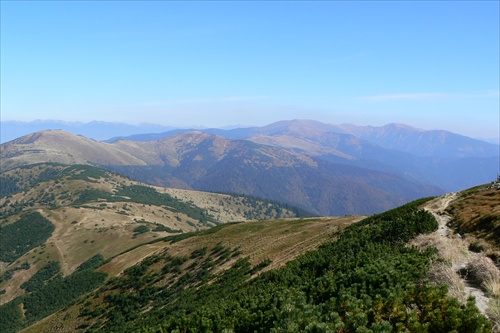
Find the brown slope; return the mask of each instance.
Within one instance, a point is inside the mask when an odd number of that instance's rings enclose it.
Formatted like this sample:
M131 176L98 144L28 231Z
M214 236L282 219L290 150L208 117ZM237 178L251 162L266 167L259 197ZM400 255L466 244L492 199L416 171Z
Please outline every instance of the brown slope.
M350 160L354 159L355 157L339 150L338 145L340 141L340 136L332 133L329 136L327 145L323 140L313 139L313 137L299 137L288 134L281 134L272 136L268 135L257 135L249 138L250 141L260 144L273 146L287 149L291 149L309 154L309 155L314 156L330 155Z
M177 135L156 141L139 142L124 140L118 140L112 144L119 149L144 160L150 165L163 165L173 167L178 167L182 163L184 159L203 159L209 157L214 158L218 160L224 156L228 150L232 149L236 146L231 140L205 133L194 131ZM193 152L196 152L194 156L191 156Z
M207 161L211 163L221 160L230 154L237 155L242 155L250 151L254 151L269 157L269 166L276 165L289 165L299 163L315 164L310 158L294 152L284 151L271 147L252 145L245 141L235 141L214 135L197 131L192 131L169 137L158 141L140 142L120 140L115 142L113 145L120 149L140 158L148 162L149 165L156 164L161 164L172 167L179 167L183 162L194 161Z
M452 223L459 233L466 237L476 251L485 251L500 267L500 188L496 187L490 188L486 185L471 189L466 191L460 192L458 198L451 203L448 209L448 213L452 215L453 219Z
M110 144L95 141L82 136L75 135L61 130L47 130L34 133L9 142L1 145L0 157L2 161L2 172L18 166L47 162L53 162L67 164L86 164L109 165L147 165L144 161L125 152L117 148Z

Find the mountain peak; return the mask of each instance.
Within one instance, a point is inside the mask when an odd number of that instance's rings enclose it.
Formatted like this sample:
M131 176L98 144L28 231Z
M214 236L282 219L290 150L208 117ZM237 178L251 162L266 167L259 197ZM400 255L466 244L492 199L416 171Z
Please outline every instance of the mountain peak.
M51 162L67 164L89 164L112 165L130 164L131 165L144 165L145 163L139 159L106 143L96 141L83 136L77 135L61 130L43 130L24 136L12 141L3 144L0 154L2 161L2 171L22 165L32 164L44 162Z
M73 139L79 137L85 140L89 140L89 139L73 134L63 130L54 130L44 130L23 136L13 141L16 143L21 143L25 144L34 143L45 140L54 140L69 139L69 138Z
M175 137L180 138L187 140L203 140L216 137L216 135L197 130L192 130L194 131L190 131L182 133L177 134Z
M425 131L423 129L419 129L405 124L399 123L390 123L383 126L381 127L383 128L393 130L405 130L415 132L421 132Z

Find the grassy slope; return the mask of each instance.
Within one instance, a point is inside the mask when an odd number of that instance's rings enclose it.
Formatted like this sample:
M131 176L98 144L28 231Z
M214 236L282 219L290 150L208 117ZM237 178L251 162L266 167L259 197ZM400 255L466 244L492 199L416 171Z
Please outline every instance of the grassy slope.
M340 230L353 223L358 221L363 217L345 217L339 218L304 219L295 220L261 221L226 225L202 232L191 237L175 243L165 242L158 242L148 245L139 247L115 258L100 268L100 271L108 272L112 275L128 266L154 254L164 254L167 250L169 255L176 257L188 257L193 251L205 247L212 250L220 241L222 246L241 252L230 260L221 264L216 270L226 269L240 258L248 256L252 264L256 265L267 259L273 260L264 270L280 267L289 261L331 239L333 233ZM48 332L57 327L59 332L73 332L79 326L85 323L85 319L79 316L83 302L79 302L65 310L57 313L28 328L23 332ZM184 263L182 267L189 267L195 260L191 259Z
M448 211L454 218L453 224L459 233L466 236L467 240L471 243L473 250L481 251L485 251L496 263L500 268L500 188L490 188L485 185L461 192L458 198L450 204Z

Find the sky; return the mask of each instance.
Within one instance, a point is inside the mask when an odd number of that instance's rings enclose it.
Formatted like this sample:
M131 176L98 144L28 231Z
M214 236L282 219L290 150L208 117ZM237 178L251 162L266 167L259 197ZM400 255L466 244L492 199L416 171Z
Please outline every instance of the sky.
M131 124L150 123L178 127L222 127L230 125L259 126L286 119L311 119L333 124L347 123L379 126L389 123L402 123L424 129L443 129L474 137L499 138L500 123L499 1L395 1L267 2L67 1L1 1L0 75L1 79L1 120L30 121L40 119L89 122L93 120L122 122Z

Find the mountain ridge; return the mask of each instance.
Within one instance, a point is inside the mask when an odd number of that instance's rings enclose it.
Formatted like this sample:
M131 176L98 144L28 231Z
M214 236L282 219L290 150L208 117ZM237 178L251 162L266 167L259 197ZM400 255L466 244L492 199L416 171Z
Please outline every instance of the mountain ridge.
M1 145L2 171L5 171L13 167L29 164L44 162L56 162L68 164L87 164L91 163L100 164L121 164L125 163L133 165L145 165L144 162L115 148L111 145L61 130L45 130L18 138Z
M140 142L121 140L111 143L100 142L59 131L48 131L31 135L3 144L1 152L3 170L26 164L38 162L83 163L102 166L149 184L207 191L231 192L256 196L288 203L321 215L341 215L357 213L365 214L384 210L422 196L442 193L442 189L381 170L371 170L360 165L346 165L342 156L331 159L312 156L307 152L270 145L264 145L248 140L233 140L200 131L181 133L158 141ZM357 148L360 144L352 136L348 136ZM360 202L369 203L365 205L356 204Z
M382 127L327 124L311 120L286 120L260 127L230 129L178 130L164 133L162 139L150 141L136 141L121 139L110 142L98 141L56 130L39 132L25 136L1 145L1 169L6 170L19 165L42 162L77 163L99 165L152 185L211 191L241 193L289 203L321 215L337 215L379 212L418 197L455 191L489 181L498 171L499 159L497 146L444 131L425 131L401 124L390 124ZM359 206L348 201L371 202L365 209L358 212ZM372 198L379 198L379 203L373 202Z
M19 137L35 132L48 129L61 129L77 135L81 135L98 140L103 140L108 139L113 136L125 135L129 135L147 132L160 132L174 129L174 127L143 123L144 124L134 125L118 122L93 121L87 122L51 120L17 121L2 121L0 123L1 130L0 133L0 143L5 143L13 140Z
M378 145L384 148L400 150L406 152L418 152L419 156L430 156L463 157L463 150L469 146L469 150L477 150L475 157L484 157L497 156L499 153L497 145L444 130L427 130L419 129L404 124L392 123L381 126L358 126L351 124L344 124L338 125L328 124L313 120L301 120L297 119L279 121L265 126L257 127L240 128L228 130L214 129L197 129L197 130L226 137L230 139L247 139L260 134L272 135L283 134L293 134L305 137L328 133L349 134ZM170 131L153 134L142 134L127 138L123 136L119 139L128 139L136 141L158 140L162 138L180 133L195 130L193 129L177 129ZM438 150L428 149L434 146L438 147L445 144L449 146ZM111 138L105 141L112 142L119 138ZM418 148L419 144L424 146Z

